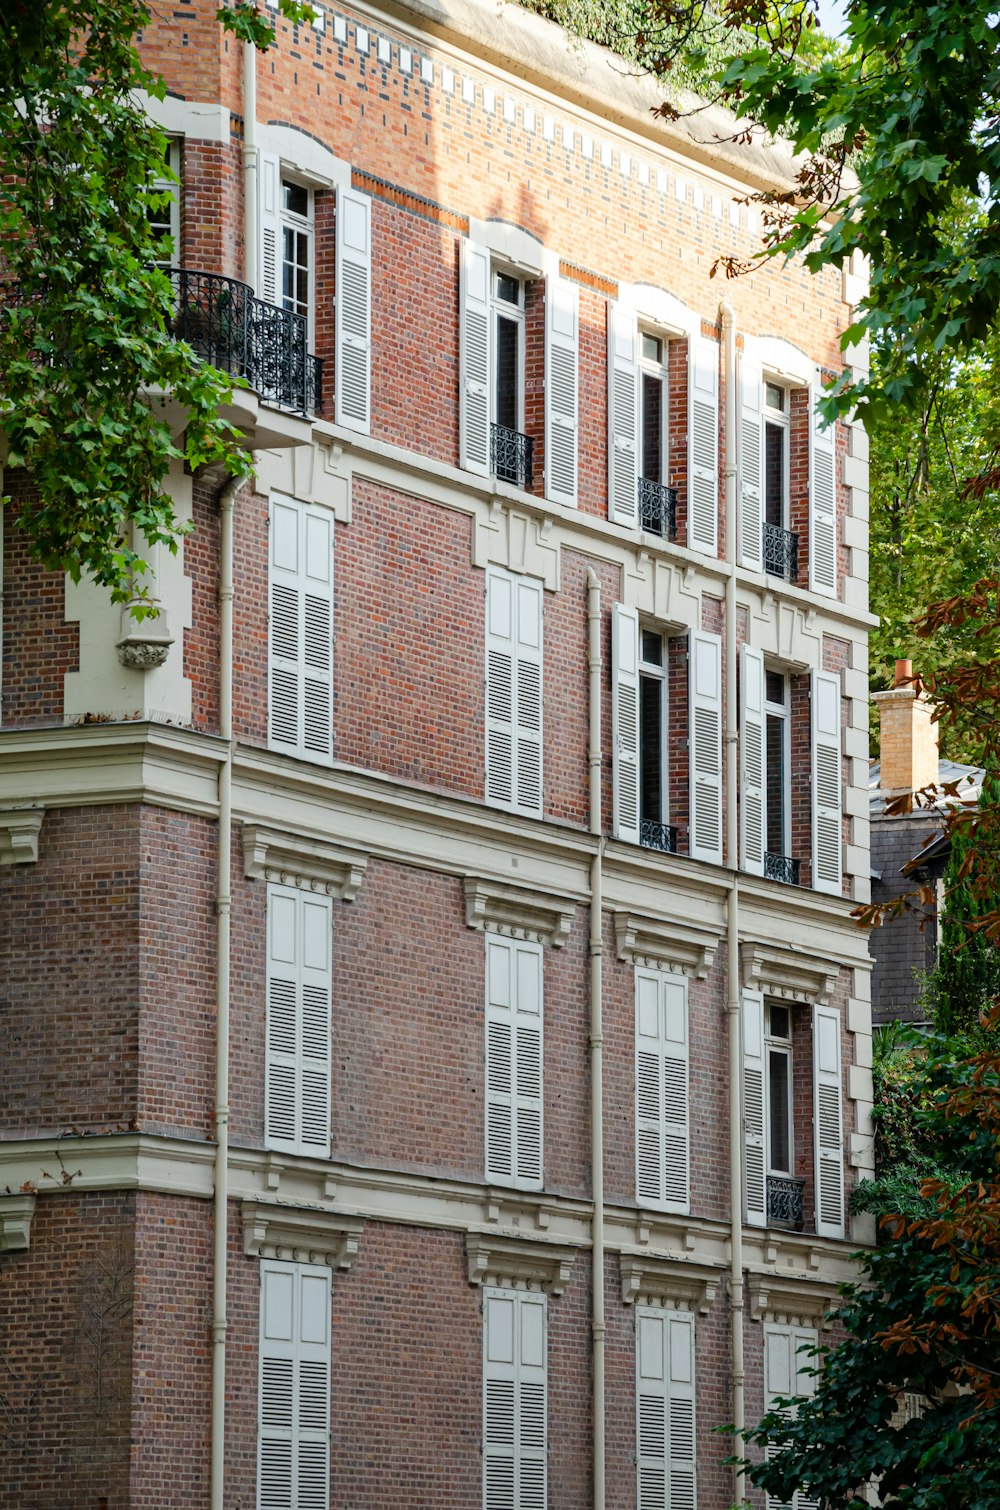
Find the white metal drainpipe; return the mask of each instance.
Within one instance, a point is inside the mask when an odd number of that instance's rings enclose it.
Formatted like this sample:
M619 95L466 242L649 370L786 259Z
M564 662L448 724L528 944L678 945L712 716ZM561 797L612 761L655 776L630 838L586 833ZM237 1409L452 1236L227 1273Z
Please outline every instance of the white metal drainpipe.
M220 735L227 744L218 778L217 962L216 967L217 1024L215 1116L213 1318L212 1331L211 1510L223 1510L224 1478L227 1300L229 1059L232 779L233 598L234 499L247 478L241 476L227 481L220 494Z
M731 875L727 909L727 941L731 1230L730 1303L731 1318L732 1420L737 1432L745 1425L742 1132L741 1078L742 1062L739 974L739 924L737 778L738 772L736 602L737 525L736 393L737 389L735 317L730 303L720 305L725 377L725 497L728 571L725 606L726 653L726 863ZM737 1504L745 1499L745 1475L739 1467L734 1469L734 1493Z
M590 677L589 718L589 789L590 829L599 841L591 863L590 953L592 1181L593 1214L592 1229L592 1327L593 1349L593 1510L605 1510L605 1330L604 1278L605 1256L603 1156L603 1069L602 958L603 928L602 865L603 846L601 800L602 753L601 740L601 589L596 573L588 566L588 664Z

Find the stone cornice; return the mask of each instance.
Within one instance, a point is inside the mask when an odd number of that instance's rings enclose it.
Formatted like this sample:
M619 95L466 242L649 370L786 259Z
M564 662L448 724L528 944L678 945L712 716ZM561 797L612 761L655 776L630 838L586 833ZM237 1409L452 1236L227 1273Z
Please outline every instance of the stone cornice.
M559 947L565 945L577 907L571 899L502 884L480 877L470 877L465 880L466 922L472 928Z
M24 864L38 862L38 841L44 815L44 808L36 807L0 809L0 865Z
M722 934L713 930L699 928L687 923L622 911L614 911L614 924L618 959L636 964L671 971L701 979L709 973Z
M575 1248L541 1240L505 1237L497 1233L467 1233L466 1242L469 1282L476 1284L509 1285L516 1287L540 1290L554 1296L561 1295L569 1279L576 1252Z
M0 1195L0 1254L27 1251L30 1243L30 1229L36 1202L35 1194Z
M834 1290L825 1285L791 1275L750 1272L748 1276L749 1308L752 1320L828 1329L831 1324L826 1314L837 1300Z
M363 1219L344 1216L334 1212L300 1208L246 1199L242 1203L244 1250L247 1256L326 1264L336 1270L347 1270L357 1252L364 1225Z
M761 991L768 996L800 1003L826 1005L832 995L842 965L840 961L827 959L777 944L745 939L740 945L742 985L747 989Z
M648 1254L622 1253L619 1259L623 1302L708 1313L724 1276L722 1271L687 1259L654 1257Z
M362 882L368 862L367 855L324 841L286 831L278 831L257 823L243 822L244 873L248 878L276 882L326 894L346 902L354 901Z

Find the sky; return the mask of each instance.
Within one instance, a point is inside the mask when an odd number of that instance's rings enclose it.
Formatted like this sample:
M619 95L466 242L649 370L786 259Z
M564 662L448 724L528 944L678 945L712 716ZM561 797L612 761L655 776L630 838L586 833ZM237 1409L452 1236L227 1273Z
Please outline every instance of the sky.
M818 0L818 10L820 23L824 31L833 36L839 35L844 25L846 6L846 0Z

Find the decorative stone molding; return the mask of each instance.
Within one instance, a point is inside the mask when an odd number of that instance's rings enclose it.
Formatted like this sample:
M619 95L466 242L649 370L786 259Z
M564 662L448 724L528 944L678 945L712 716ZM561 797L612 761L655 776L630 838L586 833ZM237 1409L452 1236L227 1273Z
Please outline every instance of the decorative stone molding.
M271 829L258 824L243 823L244 872L247 878L277 882L313 892L320 892L346 902L355 900L368 864L368 856L325 841Z
M798 952L789 948L757 941L743 941L741 945L742 985L748 989L758 990L771 997L803 1003L827 1005L836 985L840 964L836 961Z
M347 1270L357 1252L364 1223L364 1219L321 1210L272 1204L247 1199L242 1202L244 1252L252 1257L327 1264L334 1269Z
M689 924L619 911L613 913L618 959L642 966L667 970L701 979L710 972L721 935L714 931L694 927Z
M468 1233L466 1239L469 1282L473 1284L507 1285L516 1288L540 1290L554 1296L561 1295L569 1278L577 1248L547 1242L503 1237L490 1233Z
M473 876L465 880L466 920L469 927L559 947L565 945L577 906L571 899L519 888Z
M36 1198L34 1194L0 1195L0 1254L25 1251L29 1249L31 1220L34 1213Z
M751 1272L748 1277L750 1312L752 1320L828 1329L831 1323L827 1318L827 1312L835 1303L836 1297L830 1290L810 1281L778 1275Z
M675 1260L623 1253L619 1259L623 1302L658 1306L707 1314L713 1304L724 1272L687 1260Z
M175 639L169 630L166 611L160 604L155 604L158 610L157 616L137 620L131 613L131 605L126 605L121 614L121 635L116 646L120 664L127 669L145 671L157 668L164 664Z
M38 807L0 809L0 865L31 863L37 862L39 835L44 815L44 808Z

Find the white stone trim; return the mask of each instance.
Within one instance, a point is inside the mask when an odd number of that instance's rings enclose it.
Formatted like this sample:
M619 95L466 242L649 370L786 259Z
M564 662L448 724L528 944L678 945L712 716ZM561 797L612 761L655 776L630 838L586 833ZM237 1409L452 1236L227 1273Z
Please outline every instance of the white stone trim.
M250 879L270 881L324 894L346 902L356 899L368 864L368 855L326 842L285 831L280 832L256 823L243 822L244 874Z
M825 1284L784 1274L749 1272L747 1282L750 1314L753 1321L766 1321L788 1325L829 1329L831 1323L827 1318L827 1312L836 1304L838 1296Z
M38 859L39 836L45 812L44 807L0 808L0 865L35 863Z
M649 968L656 968L702 979L710 972L721 936L721 931L697 928L683 922L616 910L613 915L618 960Z
M570 899L501 884L482 877L470 877L465 880L466 923L471 928L562 948L568 938L576 909L575 903Z
M743 940L740 945L741 965L741 983L744 988L763 992L766 996L807 1004L828 1005L842 967L842 961L830 959L757 940Z
M30 1229L37 1199L33 1193L13 1195L0 1195L0 1254L28 1251L30 1244Z
M473 1284L503 1286L542 1291L553 1296L561 1296L569 1279L577 1249L546 1241L503 1237L491 1233L469 1232L466 1238L467 1268L469 1282Z
M686 1259L655 1258L645 1254L622 1253L619 1258L623 1302L708 1314L725 1275L721 1271Z
M346 1270L357 1253L364 1224L362 1219L342 1216L334 1212L324 1212L245 1199L242 1203L244 1251L247 1256L326 1265L335 1270Z

